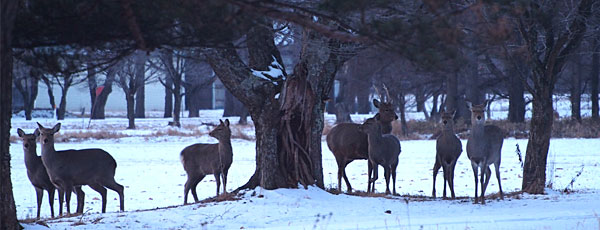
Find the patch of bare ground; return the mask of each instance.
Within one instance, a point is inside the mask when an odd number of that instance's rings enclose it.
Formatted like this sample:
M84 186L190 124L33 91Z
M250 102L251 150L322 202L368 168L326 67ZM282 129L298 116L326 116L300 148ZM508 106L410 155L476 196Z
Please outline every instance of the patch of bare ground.
M434 198L430 196L421 195L401 194L394 194L376 193L368 193L364 191L356 190L349 193L342 193L351 196L366 197L381 198L397 200L403 200L407 202L419 202L434 201L442 199L445 200L453 200L450 198L442 198L440 197ZM505 193L503 198L522 199L523 191L517 191L515 192ZM472 202L474 197L463 196L457 196L454 200L461 202ZM500 193L495 193L493 194L487 194L485 198L488 200L500 200ZM341 194L336 188L327 188L326 191L332 194L338 195Z

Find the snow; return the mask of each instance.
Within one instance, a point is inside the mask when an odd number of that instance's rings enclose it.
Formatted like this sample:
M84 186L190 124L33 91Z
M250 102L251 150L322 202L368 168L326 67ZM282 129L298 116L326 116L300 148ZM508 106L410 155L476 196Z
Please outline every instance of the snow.
M244 192L239 200L191 204L183 206L183 185L187 177L179 160L179 153L184 147L199 142L216 143L216 140L205 134L212 128L202 123L218 123L221 111L202 111L200 118L182 118L183 128L166 127L168 119L158 118L136 119L137 130L126 130L128 120L121 118L111 118L101 121L92 121L88 130L88 119L70 118L62 122L61 132L96 132L107 131L126 134L125 138L78 140L56 144L56 149L104 148L117 160L116 181L125 186L125 212L118 212L118 196L114 191L108 190L107 213L102 214L99 194L85 186L86 197L85 214L68 218L51 219L46 193L42 205L42 219L53 229L243 229L504 229L598 229L600 225L600 181L597 176L600 172L600 139L552 139L548 161L548 181L553 183L553 189L548 189L546 195L532 195L526 194L506 196L504 200L489 198L486 205L472 205L474 185L472 171L465 152L460 156L455 173L455 190L458 200L442 200L443 172L438 173L436 188L438 199L431 198L432 173L435 151L435 140L401 141L402 149L397 175L396 188L400 196L386 196L379 194L373 197L363 197L343 194L335 195L317 188L267 190L260 188ZM37 210L35 192L26 175L21 141L10 145L13 189L19 219L34 218ZM255 170L255 144L253 140L232 139L234 160L229 173L227 190L231 191L245 183ZM522 177L521 165L515 152L517 143L524 155L528 140L508 138L504 142L502 153L501 178L504 194L520 191ZM366 189L366 160L357 160L347 166L346 171L354 189L362 191ZM328 189L337 187L337 166L332 154L323 141L323 169L325 185ZM37 121L48 126L54 125L56 121L44 118L32 121L14 118L11 133L16 136L16 128L22 128L29 133L35 129ZM197 187L199 199L203 199L215 196L216 188L213 176L207 176ZM237 118L230 118L233 129L253 136L252 126L236 126ZM489 197L499 192L496 177L494 172L486 193ZM181 136L159 135L170 130L192 134L197 131L201 136ZM381 175L376 184L376 192L385 192L384 180ZM573 193L561 193L569 184L574 177ZM25 229L46 229L42 225L27 224ZM333 115L326 115L327 122L332 123L335 119ZM365 116L353 116L354 121L361 121ZM55 212L58 212L58 201L55 195ZM463 149L466 149L466 140L462 140ZM71 205L74 211L75 202L73 198ZM582 175L575 176L583 168Z
M268 81L273 83L274 85L278 84L277 80L285 80L285 76L283 72L283 68L281 65L274 56L272 56L273 62L268 66L269 70L267 70L263 71L251 69L253 75L260 78Z

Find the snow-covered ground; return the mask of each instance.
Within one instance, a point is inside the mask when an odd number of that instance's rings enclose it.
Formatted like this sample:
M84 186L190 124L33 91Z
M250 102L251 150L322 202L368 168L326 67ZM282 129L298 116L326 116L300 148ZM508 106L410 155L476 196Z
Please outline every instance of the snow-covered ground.
M45 221L52 229L240 229L266 228L279 229L524 229L600 229L600 178L600 139L553 139L550 147L548 180L552 182L554 190L548 190L548 195L512 195L503 200L489 199L485 206L472 204L474 189L473 174L465 152L460 156L455 173L455 189L458 200L431 199L432 174L435 152L435 140L402 141L402 151L398 168L396 188L400 196L361 197L349 195L334 195L317 188L265 190L258 188L244 193L240 200L180 206L183 202L183 185L187 177L179 160L179 153L186 146L200 142L217 142L207 135L195 136L180 136L158 135L157 132L167 133L174 129L166 126L168 119L156 118L135 120L138 130L126 130L127 119L113 118L102 121L92 121L87 130L89 119L71 118L64 121L60 132L95 132L106 131L128 135L119 139L91 140L56 143L57 150L100 147L111 153L118 163L115 180L125 186L125 212L118 212L118 195L109 189L107 213L100 214L100 195L87 187L83 187L86 193L85 214L71 218L49 219ZM10 145L13 188L19 220L35 217L36 209L35 191L27 179L21 142ZM255 168L255 143L251 140L233 139L234 161L229 172L228 192L247 182ZM501 182L505 193L518 191L521 186L522 169L515 150L517 143L524 155L527 139L505 139L502 151ZM218 123L221 111L202 111L200 118L182 118L184 128L177 130L184 133L206 133L211 129L201 123ZM323 140L323 168L326 188L337 187L337 166L333 156ZM360 160L350 164L346 170L353 187L358 190L366 190L366 161ZM14 117L11 134L16 135L16 128L23 128L28 134L36 128L36 121L48 126L54 125L56 121L46 118L29 121ZM216 191L214 177L208 175L198 186L198 195L202 199L214 196ZM498 182L494 174L487 189L488 196L498 192ZM236 127L237 118L232 118L232 129L252 135L252 127ZM42 218L50 218L47 197L45 193L42 205ZM437 180L437 197L442 195L443 177L440 171ZM385 191L385 181L381 176L376 185L377 192ZM574 189L575 193L565 194L557 192L566 188ZM46 228L39 225L26 225L27 229ZM353 116L354 121L361 121L365 116ZM328 122L333 122L334 116L327 115ZM56 196L55 212L59 210ZM465 150L466 140L461 140ZM583 169L581 176L575 176ZM76 207L73 199L71 207ZM575 183L569 185L574 177Z

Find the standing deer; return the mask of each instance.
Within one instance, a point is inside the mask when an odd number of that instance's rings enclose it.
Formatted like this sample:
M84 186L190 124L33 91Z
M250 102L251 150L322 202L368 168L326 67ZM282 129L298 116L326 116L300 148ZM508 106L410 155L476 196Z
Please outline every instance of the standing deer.
M393 179L393 194L396 194L395 184L396 176L396 170L398 163L398 157L401 151L401 147L398 138L391 134L384 134L382 131L382 127L377 118L368 118L363 124L359 126L359 131L367 134L368 138L368 163L369 167L368 174L369 180L367 192L374 192L374 188L375 182L378 178L378 165L381 165L384 169L384 175L386 182L386 194L390 194L389 184L391 175ZM373 177L371 175L373 171Z
M115 181L114 177L117 164L113 157L107 152L101 149L64 150L60 151L56 151L54 147L54 134L60 130L61 124L57 124L51 129L44 128L39 122L40 139L42 151L41 158L51 181L58 189L59 193L59 212L62 216L63 193L67 207L67 214L70 214L70 200L71 192L74 186L88 185L94 190L100 193L102 198L102 213L106 212L106 204L107 200L106 196L107 188L111 189L119 194L120 202L120 210L124 212L124 187Z
M436 182L436 176L441 166L443 170L444 181L443 198L446 198L446 184L448 183L450 190L452 199L455 199L454 187L454 183L453 183L455 166L459 157L462 152L462 145L460 139L456 137L454 130L454 120L453 122L454 113L443 112L441 116L442 129L441 134L437 139L436 144L436 160L433 169L433 187L432 196L436 198L436 192L435 188Z
M198 202L196 190L197 185L206 175L213 174L215 177L217 187L216 194L219 195L219 190L221 182L221 175L223 180L223 192L227 192L226 187L228 171L232 163L233 153L232 153L230 124L227 118L224 123L221 119L219 125L208 134L216 139L220 142L216 144L208 144L200 143L188 146L181 151L180 158L188 177L184 187L184 204L187 204L188 192L191 190L195 202Z
M331 129L326 138L328 147L335 157L338 167L338 191L341 191L341 179L343 178L347 186L348 192L352 192L352 188L345 172L345 167L354 160L359 159L368 159L368 145L367 134L359 131L359 124L351 123L340 123ZM374 106L379 110L375 117L382 128L382 132L385 134L391 133L392 129L392 124L390 123L398 118L394 111L394 108L391 102L381 102L375 98L373 101Z
M33 134L27 134L20 128L16 131L23 142L24 158L28 178L34 187L36 192L37 204L37 219L41 218L40 217L41 205L43 197L43 190L46 190L48 194L49 204L51 213L51 217L54 217L54 211L53 207L54 199L55 187L50 180L45 168L42 162L41 157L37 155L36 146L36 140L40 133L38 129L35 130ZM78 200L77 205L77 213L83 213L83 200L85 195L80 186L75 186L74 189L77 195Z
M491 171L489 165L494 164L496 175L498 182L501 199L503 199L503 194L501 184L500 171L499 169L501 161L501 152L504 136L504 131L500 128L494 125L485 125L485 120L484 111L487 103L487 101L481 105L472 105L470 102L466 102L471 111L471 133L468 139L467 146L467 153L469 160L470 158L475 180L475 203L478 203L478 197L477 193L478 183L478 172L480 169L481 175L480 179L481 189L481 204L485 204L484 194L491 175Z

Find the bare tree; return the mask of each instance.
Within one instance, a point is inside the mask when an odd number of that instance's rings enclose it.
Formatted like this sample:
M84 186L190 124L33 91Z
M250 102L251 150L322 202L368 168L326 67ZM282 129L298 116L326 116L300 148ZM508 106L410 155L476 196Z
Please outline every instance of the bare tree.
M135 129L135 107L134 109L135 101L135 95L141 87L150 82L153 81L155 74L151 73L147 74L145 69L143 66L147 58L146 54L142 52L137 52L122 60L120 64L114 66L119 67L116 70L116 83L124 91L127 107L128 129ZM139 75L144 76L141 81ZM142 70L142 73L138 72Z
M13 64L13 71L14 83L15 87L19 92L22 96L24 100L24 108L26 120L32 120L32 112L34 105L38 92L38 85L40 78L40 72L22 62L16 60Z
M517 21L518 29L524 41L523 47L527 50L527 62L531 69L531 73L523 82L533 97L533 106L531 123L523 174L522 190L534 194L540 194L544 192L546 177L546 166L553 120L553 111L552 97L556 81L568 58L574 51L580 43L587 27L586 20L591 14L592 0L580 0L573 5L567 4L571 1L532 1L523 6L524 11Z

